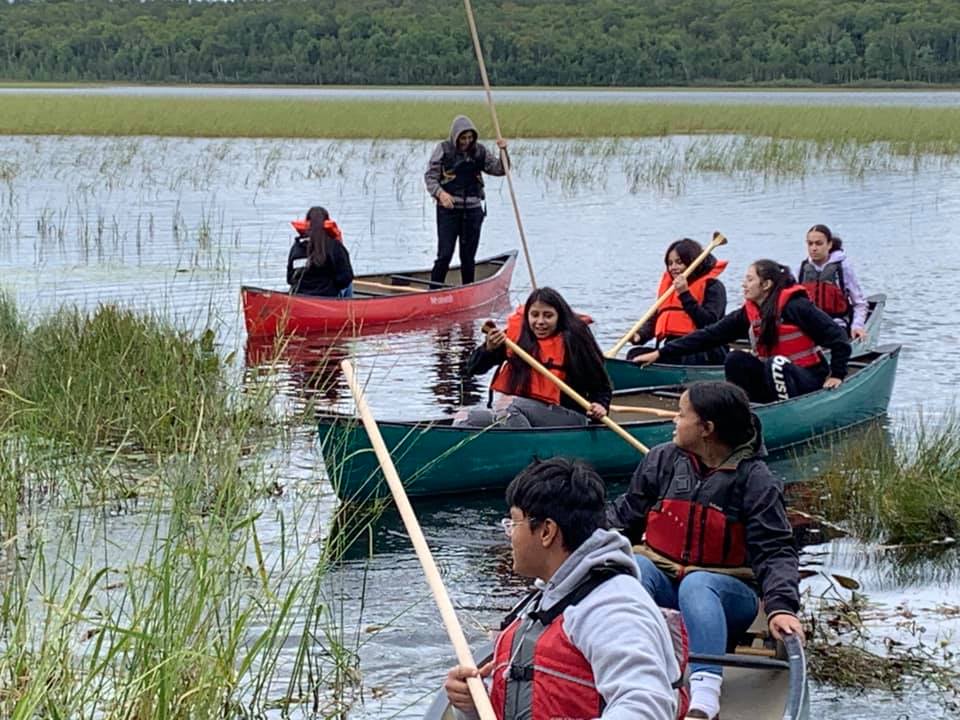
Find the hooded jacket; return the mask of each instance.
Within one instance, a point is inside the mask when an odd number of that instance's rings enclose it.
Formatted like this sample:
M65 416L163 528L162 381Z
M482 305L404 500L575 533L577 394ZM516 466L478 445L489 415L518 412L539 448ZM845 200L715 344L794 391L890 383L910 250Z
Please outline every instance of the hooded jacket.
M609 525L621 528L636 543L642 542L649 518L661 508L665 499L687 499L690 503L716 509L743 528L747 562L759 587L766 613L770 616L780 613L796 614L800 608L798 556L792 530L786 515L782 484L772 474L761 458L764 453L759 423L755 418L757 432L750 443L736 450L722 466L713 469L705 468L694 455L681 449L671 442L654 447L634 473L627 493L608 504L607 511ZM674 565L683 568L682 560Z
M851 329L862 329L865 325L868 308L868 304L858 280L855 274L851 263L847 257L843 249L832 251L823 265L818 265L808 258L803 261L798 269L797 279L802 277L804 264L808 264L821 273L827 264L834 263L840 264L844 288L853 312L851 324Z
M619 533L598 529L570 555L547 582L535 581L542 594L522 610L514 634L514 647L537 621L529 617L530 611L547 611L571 593L598 567L618 565L624 572L604 582L578 603L568 606L553 624L562 623L562 632L575 652L582 654L591 669L595 688L604 701L602 712L589 716L612 720L675 720L678 692L671 686L680 673L667 627L661 612L639 582L637 569L628 541ZM537 683L512 680L508 666L493 669L494 698L504 698L504 704L495 710L499 719L536 717L522 713L532 705ZM467 714L457 710L456 718L476 718L477 714ZM551 699L563 708L563 698Z
M455 209L460 209L480 207L484 198L483 184L479 177L480 172L495 176L504 176L505 170L497 152L491 152L477 140L463 154L457 150L457 140L463 132L472 131L479 139L479 134L474 124L467 116L459 115L454 118L448 139L437 144L430 156L424 177L427 193L436 200L439 191L446 189L444 185L457 182L456 177L459 171L474 166L477 181L470 192L452 192Z

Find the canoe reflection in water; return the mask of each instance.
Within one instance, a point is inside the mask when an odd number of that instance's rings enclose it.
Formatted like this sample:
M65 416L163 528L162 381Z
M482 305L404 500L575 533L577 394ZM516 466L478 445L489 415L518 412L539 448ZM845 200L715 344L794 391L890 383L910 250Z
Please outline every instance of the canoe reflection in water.
M259 338L248 338L246 346L246 364L249 370L261 377L270 375L274 377L284 395L305 401L321 401L326 405L334 403L342 396L349 393L340 370L340 361L350 356L350 351L342 339L325 337L300 337L293 336L284 338L263 337Z

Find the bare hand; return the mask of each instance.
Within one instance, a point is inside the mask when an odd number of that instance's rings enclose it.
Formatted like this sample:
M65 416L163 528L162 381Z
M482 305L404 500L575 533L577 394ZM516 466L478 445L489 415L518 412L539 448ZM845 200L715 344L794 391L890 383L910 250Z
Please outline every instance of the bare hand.
M851 338L854 340L859 340L867 337L867 333L865 328L853 328L851 331Z
M447 209L453 209L454 205L454 201L452 196L448 193L442 189L437 192L436 198L441 206Z
M842 382L841 378L828 377L823 384L823 389L833 389L840 386Z
M507 146L507 140L501 137L496 140L496 143L497 147L503 150L506 150Z
M805 640L805 634L801 622L796 616L786 613L779 613L768 620L768 627L771 634L776 640L782 640L784 635L793 635L797 636L802 644Z
M586 415L593 420L599 420L607 415L607 411L605 407L599 403L595 402L592 402L588 410L586 411Z
M634 362L643 366L649 365L655 362L659 359L660 355L659 351L657 350L639 355L632 360Z
M450 703L462 711L467 712L475 711L475 706L466 681L469 677L487 677L493 669L493 662L489 662L480 669L458 665L449 670L444 686Z
M492 352L504 344L506 339L505 333L501 330L495 328L487 334L485 342L485 347L488 352Z
M673 286L677 295L687 292L689 288L688 283L686 278L681 274L676 277L673 282Z

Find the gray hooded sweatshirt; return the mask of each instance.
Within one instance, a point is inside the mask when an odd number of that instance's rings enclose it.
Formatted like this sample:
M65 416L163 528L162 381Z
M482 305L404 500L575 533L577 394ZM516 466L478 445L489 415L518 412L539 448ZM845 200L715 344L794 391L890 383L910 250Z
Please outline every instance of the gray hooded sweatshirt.
M474 142L464 154L456 151L457 138L465 132L472 131L479 139L479 134L474 124L467 116L457 115L452 122L449 138L436 146L430 156L424 177L427 193L435 199L442 188L441 183L443 176L443 160L446 149L451 148L455 157L463 158L469 155L476 157L479 152L483 154L482 172L494 176L503 176L506 172L497 152L492 152L488 148L479 146L479 141ZM483 199L482 188L479 194L463 196L453 195L455 208L471 208L481 206Z
M628 572L605 581L577 604L567 607L558 619L571 642L585 657L592 669L597 690L606 703L601 716L604 720L675 720L677 708L677 691L671 685L681 675L663 615L639 581L637 568L628 539L617 532L597 529L561 566L547 582L535 581L542 592L538 606L525 609L521 617L531 610L547 610L574 590L588 575L592 569L602 565L620 565ZM472 720L479 716L456 711L456 717L462 720ZM529 620L524 620L516 632L522 633ZM493 672L509 672L502 668ZM508 679L508 704L510 696Z

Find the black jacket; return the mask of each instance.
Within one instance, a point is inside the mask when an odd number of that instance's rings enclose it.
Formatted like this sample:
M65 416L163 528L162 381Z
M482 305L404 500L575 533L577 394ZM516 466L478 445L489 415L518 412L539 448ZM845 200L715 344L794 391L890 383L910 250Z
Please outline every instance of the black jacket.
M587 400L601 404L604 408L609 409L612 398L612 384L602 365L597 370L596 375L591 378L582 378L572 376L567 368L567 376L564 381ZM472 353L464 371L465 375L477 375L485 373L492 368L500 366L507 359L506 346L503 345L491 352L486 349L485 344L481 344ZM561 392L560 399L560 406L583 413L585 411L578 404ZM537 372L531 368L531 373Z
M612 528L622 528L635 544L642 540L649 511L666 496L695 498L697 503L717 505L728 516L744 524L747 556L761 591L765 611L769 615L779 612L797 613L799 609L799 580L798 557L791 527L786 515L782 486L757 454L763 451L758 440L743 453L740 460L712 470L702 467L695 457L670 442L653 447L634 474L627 492L607 505L607 518ZM674 482L677 476L694 479L683 487Z
M811 339L821 347L830 350L830 376L841 379L847 376L847 366L851 353L851 347L844 331L828 315L818 308L807 297L795 296L788 301L782 311L782 321L796 325ZM745 308L741 307L715 323L682 337L665 343L659 350L661 362L669 362L676 358L727 344L748 335L750 324Z
M290 250L287 265L287 282L290 286L291 293L331 297L335 297L352 282L354 276L348 252L341 242L332 242L328 244L330 251L324 265L316 267L309 264L309 243L296 239Z
M725 287L721 281L711 277L705 284L703 304L697 302L696 298L688 291L679 294L679 299L684 310L697 328L702 328L716 322L722 318L726 311L727 299ZM654 336L656 323L658 314L655 314L637 330L640 337L638 344L644 344L650 341Z

